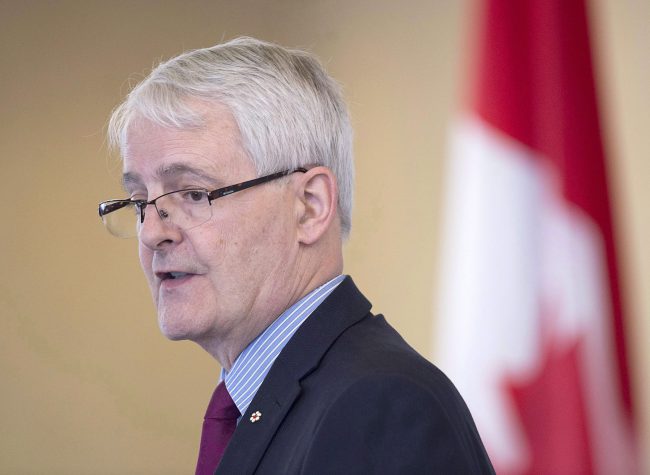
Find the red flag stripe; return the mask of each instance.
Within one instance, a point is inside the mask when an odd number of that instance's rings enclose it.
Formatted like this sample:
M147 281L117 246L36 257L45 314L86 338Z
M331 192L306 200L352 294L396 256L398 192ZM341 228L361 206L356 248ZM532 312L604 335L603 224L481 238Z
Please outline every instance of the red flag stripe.
M604 240L613 316L612 327L615 340L620 385L627 416L632 421L633 411L623 321L623 312L610 206L610 197L600 129L589 37L586 8L583 0L488 0L483 5L483 23L478 34L479 52L470 105L480 117L510 136L540 153L529 155L532 159L549 161L556 173L564 199L582 209L600 229Z

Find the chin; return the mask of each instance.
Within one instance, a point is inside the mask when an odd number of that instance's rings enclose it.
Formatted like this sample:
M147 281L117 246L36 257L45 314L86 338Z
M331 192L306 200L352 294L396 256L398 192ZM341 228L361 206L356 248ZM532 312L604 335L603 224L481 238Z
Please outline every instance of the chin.
M166 338L171 341L179 341L188 340L189 338L184 334L180 333L170 332L167 330L161 327L161 331Z
M166 338L172 341L189 340L193 340L202 333L196 327L196 322L177 316L171 316L159 313L158 320L160 330Z
M168 339L172 341L179 341L188 339L186 333L163 325L159 325L161 333Z

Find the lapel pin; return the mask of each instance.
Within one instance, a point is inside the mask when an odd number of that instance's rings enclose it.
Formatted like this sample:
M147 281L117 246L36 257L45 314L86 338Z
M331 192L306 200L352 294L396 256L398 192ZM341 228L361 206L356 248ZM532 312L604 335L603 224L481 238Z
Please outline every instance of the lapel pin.
M251 423L254 423L260 420L262 415L260 411L256 411L251 414L250 419Z

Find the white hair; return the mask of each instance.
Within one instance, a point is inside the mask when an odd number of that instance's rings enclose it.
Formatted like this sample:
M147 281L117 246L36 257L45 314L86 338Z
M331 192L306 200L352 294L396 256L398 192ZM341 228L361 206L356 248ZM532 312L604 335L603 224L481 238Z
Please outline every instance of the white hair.
M122 104L114 110L107 128L110 145L124 150L129 126L139 117L165 127L191 128L203 126L204 118L190 106L192 98L222 104L230 109L239 127L244 148L252 161L259 176L283 170L320 165L330 168L336 177L339 191L338 206L343 237L349 236L353 198L354 170L352 151L352 132L348 111L339 85L330 77L316 58L305 51L290 49L251 38L243 37L216 46L187 52L160 64L130 92Z

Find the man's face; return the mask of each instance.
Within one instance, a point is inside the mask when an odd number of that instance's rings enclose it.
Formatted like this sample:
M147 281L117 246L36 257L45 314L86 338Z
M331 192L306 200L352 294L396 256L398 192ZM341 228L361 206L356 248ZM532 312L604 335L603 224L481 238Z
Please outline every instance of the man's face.
M139 236L139 252L141 264L148 281L157 310L160 328L169 339L192 339L206 348L227 342L250 341L291 303L290 276L297 262L296 212L291 177L288 183L270 182L212 201L212 218L207 222L190 230L182 230L162 222L151 205L146 208L146 217ZM164 193L180 189L201 187L210 191L257 177L254 166L243 150L237 125L228 109L212 107L206 127L192 130L165 128L143 121L137 122L128 133L124 157L125 188L132 198L151 200ZM179 278L169 278L171 272L184 274Z

